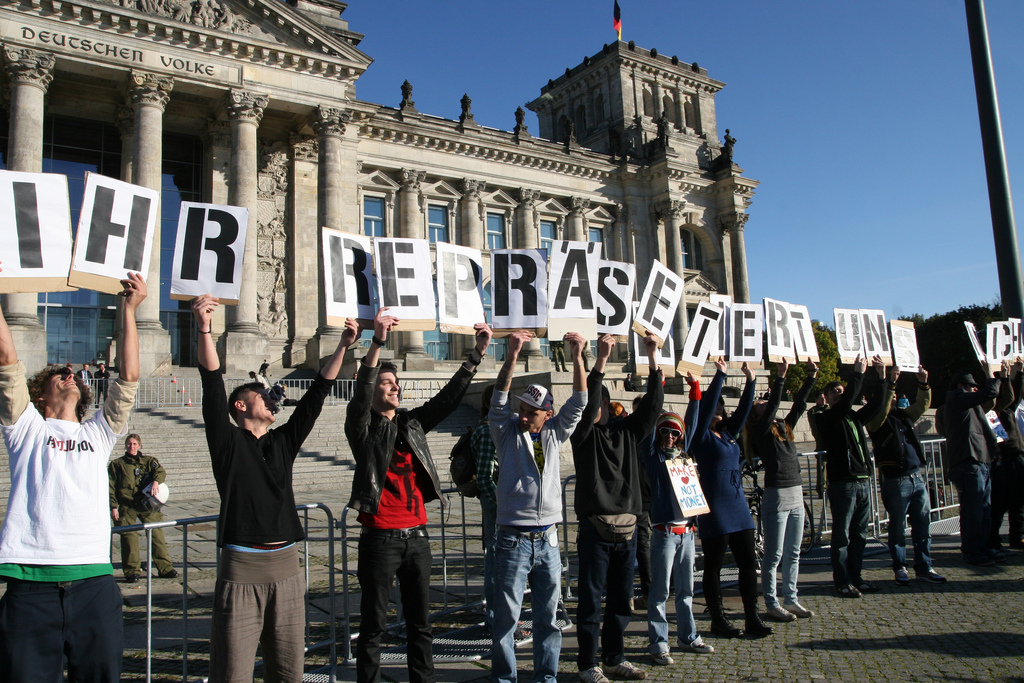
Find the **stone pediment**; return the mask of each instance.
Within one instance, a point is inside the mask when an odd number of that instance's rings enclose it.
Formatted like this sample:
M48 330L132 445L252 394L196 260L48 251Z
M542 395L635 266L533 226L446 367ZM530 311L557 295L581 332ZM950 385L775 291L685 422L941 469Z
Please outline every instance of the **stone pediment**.
M718 286L702 274L698 272L691 275L687 275L685 279L685 295L688 300L699 299L707 301L710 297L710 294L718 292Z
M377 170L370 173L365 177L360 179L360 185L370 187L376 189L397 191L401 187L398 183L381 171Z
M79 30L101 31L117 37L117 42L140 41L154 48L186 48L208 58L215 56L240 59L278 67L352 79L362 73L372 60L337 32L333 32L280 0L30 0L0 0L0 12L13 11L22 21L32 17L45 20L52 45L78 50L75 33ZM18 37L38 40L39 25L32 21L34 37L27 34ZM52 22L62 22L67 33L63 38Z
M603 222L610 223L614 221L614 216L610 213L606 207L599 205L586 214L588 219Z
M548 215L555 215L563 217L568 215L569 211L558 201L554 199L551 199L537 205L537 212Z
M502 206L513 210L517 205L517 201L502 190L497 190L489 195L486 201L487 204L491 206Z
M423 193L431 197L438 197L456 201L462 198L461 193L445 181L439 181L431 186L423 189Z

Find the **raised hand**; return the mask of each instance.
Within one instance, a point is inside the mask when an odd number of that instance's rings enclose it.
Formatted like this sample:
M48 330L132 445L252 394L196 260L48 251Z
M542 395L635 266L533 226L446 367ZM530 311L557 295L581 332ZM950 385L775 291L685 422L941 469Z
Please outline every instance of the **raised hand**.
M524 329L513 332L509 337L509 353L511 354L518 355L524 345L533 338L533 333Z
M487 323L476 323L474 326L475 331L476 351L481 357L485 354L493 336L493 332Z
M381 307L377 312L374 319L374 335L382 341L386 341L388 332L400 322L398 318L386 313L390 307Z
M582 359L584 346L585 347L588 342L582 335L576 332L568 332L562 339L570 345L571 352L573 359Z
M210 294L204 294L194 299L192 303L192 310L200 331L209 331L213 313L219 305L218 299Z
M748 362L744 361L741 367L741 369L748 381L754 381L756 376L754 368L750 366Z
M608 359L610 356L617 342L613 335L607 334L602 334L598 340L598 359Z
M714 365L719 372L725 373L727 369L727 364L724 357L720 357L714 361Z
M776 364L777 376L779 378L786 378L790 364L790 363L788 358L784 357L782 361Z
M357 341L362 331L361 327L355 319L351 318L347 318L345 322L344 328L341 336L340 345L350 349Z
M927 384L929 375L927 370L920 366L917 375L918 382L922 384Z

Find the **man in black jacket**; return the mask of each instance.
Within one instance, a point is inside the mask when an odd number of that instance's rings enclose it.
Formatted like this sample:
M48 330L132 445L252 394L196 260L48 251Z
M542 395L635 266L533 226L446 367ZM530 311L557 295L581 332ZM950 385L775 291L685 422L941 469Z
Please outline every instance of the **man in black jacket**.
M915 430L915 424L930 406L931 392L928 382L928 373L923 367L917 371L918 387L915 403L904 409L897 406L896 386L900 373L898 366L892 366L883 394L879 411L866 426L873 444L876 464L883 476L881 496L889 517L888 532L888 546L892 562L895 583L904 586L911 584L906 568L906 521L909 515L914 552L915 577L945 584L946 579L931 568L930 501L926 478L919 470L925 463L924 452ZM879 378L884 379L882 367Z
M198 360L203 389L202 410L215 480L221 500L217 542L221 549L211 628L210 665L212 682L252 680L257 640L261 644L264 658L264 675L267 680L301 682L303 674L305 609L305 581L296 543L304 538L303 527L296 512L291 471L300 447L312 429L341 368L346 350L358 339L358 324L348 318L337 348L283 426L270 430L275 421L274 402L260 383L243 384L226 396L218 357L211 333L211 319L219 301L209 294L195 298L192 307L199 331Z
M990 566L1000 558L995 551L986 547L991 529L991 509L990 505L991 485L989 466L997 456L996 438L986 418L986 411L992 408L1000 390L1000 378L992 377L988 363L982 363L988 378L985 387L981 389L970 372L963 372L954 377L951 388L947 393L944 409L948 464L947 475L957 488L960 505L961 552L967 564Z
M637 540L635 530L637 518L642 512L641 469L644 465L638 458L638 444L651 433L662 410L664 391L656 359L657 339L649 334L644 339L650 363L650 377L646 393L637 410L624 419L612 421L608 391L603 385L604 370L616 341L612 335L605 334L599 340L599 353L588 381L588 404L571 438L576 474L575 509L579 523L578 547L580 571L577 628L579 645L578 664L581 679L589 683L606 681L605 674L617 679L638 680L646 678L646 673L625 660L624 633L630 621ZM602 647L602 667L598 665L597 651L602 595L607 590L603 627L600 631ZM609 519L617 524L619 529L608 529Z
M992 514L989 546L998 553L1002 550L1000 531L1003 515L1008 516L1008 546L1013 549L1023 550L1022 535L1024 531L1024 437L1021 433L1017 417L1024 394L1024 364L1019 357L1013 365L1010 381L1006 381L1006 371L995 409L1007 435L1006 439L998 444L999 454L998 462L992 467Z
M357 573L362 592L360 629L357 644L357 680L361 683L380 682L380 642L385 629L391 584L398 577L406 625L409 683L433 683L434 678L428 592L430 580L431 554L426 527L425 503L440 498L441 487L425 435L457 408L491 340L491 329L484 323L476 324L476 349L443 389L424 405L408 411L400 410L401 388L395 364L378 362L380 349L386 342L389 331L400 322L383 308L376 313L371 347L360 364L353 397L348 405L345 430L356 464L349 507L359 511L358 520L363 527L360 535Z
M828 495L833 523L831 547L831 559L835 592L842 597L859 598L863 592L876 590L872 585L863 580L861 573L870 512L869 482L871 462L867 450L867 437L863 430L865 408L855 411L853 407L861 396L867 360L858 356L854 364L854 370L846 388L839 382L830 382L825 389L828 408L816 415L817 431L826 452L826 465L828 480Z

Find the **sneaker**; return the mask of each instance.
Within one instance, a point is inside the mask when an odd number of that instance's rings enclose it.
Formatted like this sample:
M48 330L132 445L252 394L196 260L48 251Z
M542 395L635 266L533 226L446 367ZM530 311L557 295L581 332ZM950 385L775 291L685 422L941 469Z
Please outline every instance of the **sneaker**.
M124 576L124 583L137 583L139 580L139 575L135 574L128 574Z
M614 666L608 665L601 666L605 675L617 680L643 680L647 678L647 673L643 670L638 668L628 661L624 660Z
M874 593L878 591L878 588L872 584L862 580L856 587L858 591L862 594L867 593Z
M177 578L180 574L173 568L168 571L157 575L162 579L170 579Z
M767 609L767 615L775 621L784 622L789 622L797 620L797 616L778 605L776 605Z
M916 571L916 579L925 579L937 584L941 584L946 583L947 579L930 568L926 571Z
M897 585L906 586L910 585L910 579L906 569L907 568L901 567L894 571L894 580Z
M845 598L861 598L862 594L859 590L850 584L845 584L845 585L836 587L835 590L836 594Z
M808 609L796 602L791 603L787 603L783 606L787 611L795 615L799 618L809 618L815 616L815 614L812 610Z
M610 683L609 679L604 674L600 667L592 667L592 668L581 671L578 674L579 679L585 683Z
M674 664L675 660L667 651L656 654L651 654L651 658L654 664L658 666L666 666Z
M704 642L699 635L695 640L689 643L678 642L678 647L683 650L698 654L710 654L714 653L714 648L710 645Z

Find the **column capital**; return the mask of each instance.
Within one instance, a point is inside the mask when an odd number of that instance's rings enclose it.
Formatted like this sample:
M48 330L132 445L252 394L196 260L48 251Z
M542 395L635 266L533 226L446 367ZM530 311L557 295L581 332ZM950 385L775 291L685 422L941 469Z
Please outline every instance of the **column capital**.
M52 79L55 62L55 56L51 53L38 51L28 48L9 46L4 46L3 53L4 69L9 79L13 83L32 85L46 91Z
M538 190L526 188L519 188L518 192L517 192L519 200L519 206L523 208L532 209L534 206L540 194Z
M629 215L629 210L627 205L617 201L614 205L614 214L616 222L625 222Z
M134 135L134 111L130 106L120 105L116 109L116 119L115 124L122 139L129 138Z
M321 137L331 136L336 137L340 137L344 135L346 131L346 123L350 121L352 117L351 111L341 108L336 108L319 105L314 112L311 124L317 135Z
M205 145L212 147L218 147L227 148L231 146L231 138L230 123L225 121L220 121L213 119L208 119L202 134L202 140Z
M479 201L482 193L486 188L486 184L483 181L467 178L462 179L462 190L464 199L476 200Z
M269 103L269 97L263 94L232 88L226 96L226 108L230 120L247 122L259 126L265 109Z
M298 161L302 161L317 162L319 158L319 145L318 141L315 137L306 135L292 135L289 139L292 151L293 160Z
M687 204L686 200L665 200L659 204L657 210L660 217L666 220L671 219L679 221L685 217Z
M723 231L728 231L734 230L737 231L742 231L750 215L740 212L728 214L719 217L719 224Z
M575 196L570 198L570 215L575 216L582 216L584 212L588 210L590 205L590 201L589 198Z
M412 169L401 169L401 185L403 190L418 191L421 183L425 177L426 173L425 172Z
M131 103L136 106L145 105L155 106L163 110L167 105L174 82L174 78L136 70L132 70L129 75L127 90Z

